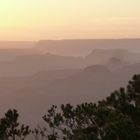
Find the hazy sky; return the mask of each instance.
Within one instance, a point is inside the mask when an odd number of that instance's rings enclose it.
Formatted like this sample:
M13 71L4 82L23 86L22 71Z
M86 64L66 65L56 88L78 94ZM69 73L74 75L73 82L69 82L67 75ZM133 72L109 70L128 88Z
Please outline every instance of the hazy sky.
M0 40L28 40L51 39L55 39L76 38L125 38L140 37L140 0L0 0Z

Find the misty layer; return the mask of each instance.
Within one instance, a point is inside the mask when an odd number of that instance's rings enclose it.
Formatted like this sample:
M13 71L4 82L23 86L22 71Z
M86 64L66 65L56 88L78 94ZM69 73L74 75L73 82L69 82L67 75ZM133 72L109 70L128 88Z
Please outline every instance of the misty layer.
M0 42L0 46L1 48L5 47L5 49L0 49L0 99L1 113L6 110L10 108L17 108L23 114L22 116L26 122L32 122L34 125L38 119L40 114L42 113L53 104L59 105L63 103L70 103L75 104L85 102L89 102L93 101L96 102L103 99L108 96L110 92L122 86L126 85L127 81L131 78L133 74L138 74L140 69L140 49L139 51L140 39L122 39L120 40L54 40L34 42Z

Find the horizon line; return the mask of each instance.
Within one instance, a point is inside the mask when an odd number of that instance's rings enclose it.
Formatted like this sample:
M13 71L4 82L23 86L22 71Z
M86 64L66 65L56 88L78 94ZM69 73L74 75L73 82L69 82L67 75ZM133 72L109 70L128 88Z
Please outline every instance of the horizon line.
M32 40L0 40L0 42L33 42L46 41L63 41L76 40L140 40L140 36L139 38L88 38L90 39L86 38L76 38L78 39L74 38L76 39L71 38L61 39L46 39Z

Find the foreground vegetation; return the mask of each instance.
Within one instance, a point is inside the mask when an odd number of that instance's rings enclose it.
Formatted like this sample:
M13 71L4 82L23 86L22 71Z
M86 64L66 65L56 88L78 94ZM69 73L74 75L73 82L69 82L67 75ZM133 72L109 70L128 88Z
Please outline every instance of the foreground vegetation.
M78 105L75 107L69 104L63 105L59 108L53 105L52 108L41 118L47 123L45 128L38 127L31 131L30 127L19 123L18 121L19 115L16 110L8 110L4 117L0 119L0 140L25 140L28 136L33 135L35 140L93 140L140 140L140 75L134 75L133 79L129 82L127 88L120 88L120 90L114 92L108 97L104 100L98 102L98 104L92 103L85 103Z

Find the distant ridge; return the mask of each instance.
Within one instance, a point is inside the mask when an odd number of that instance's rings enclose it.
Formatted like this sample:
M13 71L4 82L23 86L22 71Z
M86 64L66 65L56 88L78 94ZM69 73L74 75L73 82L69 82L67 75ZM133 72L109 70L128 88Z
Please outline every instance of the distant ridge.
M140 38L123 38L119 39L71 39L53 40L49 40L31 41L0 41L0 50L2 49L34 49L35 53L37 51L45 53L58 54L58 55L75 56L85 56L89 54L92 50L97 49L124 49L130 51L136 52L140 52ZM28 51L30 50L26 50Z
M140 40L140 38L111 38L113 39L109 38L101 38L93 39L95 38L91 39L93 38L86 39L83 38L79 39L42 39L38 41L67 41L71 40L69 41L74 40Z
M39 50L43 50L41 51L46 52L55 53L61 55L63 54L75 56L80 56L80 55L84 56L86 55L94 49L126 49L135 52L139 51L140 53L140 40L139 38L129 39L125 38L127 39L72 39L54 40L41 40L38 42L37 43L35 48Z
M0 49L14 49L27 48L31 48L35 46L36 42L30 41L0 41Z

